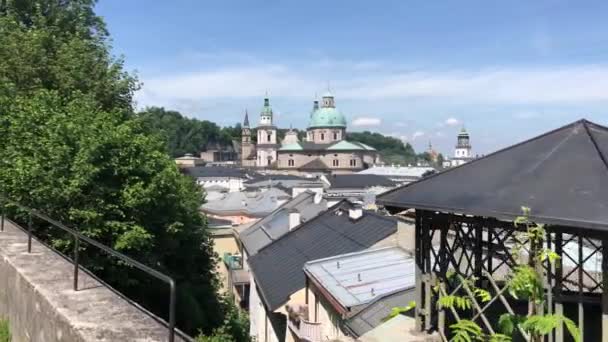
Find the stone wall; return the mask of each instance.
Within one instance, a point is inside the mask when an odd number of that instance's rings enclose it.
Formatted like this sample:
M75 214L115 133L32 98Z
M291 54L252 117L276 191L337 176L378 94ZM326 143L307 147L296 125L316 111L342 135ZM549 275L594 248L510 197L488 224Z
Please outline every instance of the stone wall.
M78 292L73 290L73 265L58 254L36 241L32 241L32 253L27 253L27 235L7 220L4 232L0 232L0 316L9 320L14 342L31 341L35 342L110 341L167 341L168 330L156 320L81 270ZM176 341L182 340L176 336Z

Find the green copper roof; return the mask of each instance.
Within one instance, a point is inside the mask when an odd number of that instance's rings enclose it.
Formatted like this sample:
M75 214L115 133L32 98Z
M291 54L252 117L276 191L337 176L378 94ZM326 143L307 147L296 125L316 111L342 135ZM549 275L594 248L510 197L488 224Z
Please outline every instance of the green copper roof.
M356 150L370 150L368 149L374 150L374 149L366 145L360 144L360 143L345 141L347 140L343 140L327 148L327 150L335 151L342 150L349 150L347 151Z
M313 112L312 116L310 121L309 128L320 127L335 127L346 128L346 120L344 116L336 108L328 107L323 107L325 108L320 108Z
M271 106L270 108L269 100L270 99L266 98L264 100L264 105L261 111L260 115L263 116L272 116L273 114Z
M279 150L282 151L301 151L303 150L302 146L298 143L293 143L295 144L290 144L282 146Z

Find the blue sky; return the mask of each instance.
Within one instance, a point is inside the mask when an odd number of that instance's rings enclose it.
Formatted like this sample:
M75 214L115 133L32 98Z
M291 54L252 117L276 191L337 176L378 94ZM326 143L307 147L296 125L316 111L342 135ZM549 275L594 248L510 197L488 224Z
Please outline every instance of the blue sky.
M114 52L125 57L127 70L136 71L144 86L137 96L138 107L155 105L178 110L189 116L214 121L224 126L241 121L245 108L256 120L265 91L269 92L276 115L276 125L305 128L315 93L321 94L330 85L338 106L347 117L350 130L373 130L411 142L418 151L425 148L430 140L440 152L451 155L458 131L463 124L470 131L474 153L485 154L584 117L607 125L608 82L608 2L548 1L315 1L228 1L100 0L97 12L104 17L112 36Z

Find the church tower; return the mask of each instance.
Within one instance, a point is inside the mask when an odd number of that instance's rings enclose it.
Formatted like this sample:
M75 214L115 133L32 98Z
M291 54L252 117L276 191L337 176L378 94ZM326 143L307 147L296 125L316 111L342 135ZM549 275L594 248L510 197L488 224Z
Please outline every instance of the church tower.
M241 154L241 159L242 165L246 165L246 160L250 157L252 153L253 147L251 140L251 131L249 123L248 113L246 109L242 129Z
M257 144L256 148L257 154L257 167L270 167L277 162L277 151L278 147L277 142L277 130L273 123L273 112L269 102L269 98L265 96L264 105L261 111L260 116L259 124L257 128Z
M457 144L455 149L455 153L454 158L464 159L471 158L471 151L470 138L467 132L463 126L460 132L457 139Z

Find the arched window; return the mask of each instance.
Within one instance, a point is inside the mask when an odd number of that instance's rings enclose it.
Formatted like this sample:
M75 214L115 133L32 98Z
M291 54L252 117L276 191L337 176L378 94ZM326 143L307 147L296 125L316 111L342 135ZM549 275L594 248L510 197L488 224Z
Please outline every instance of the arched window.
M333 138L334 140L338 140L338 133L336 132L333 133Z
M271 137L272 135L271 134L267 134L267 142L271 142Z
M320 133L322 134L320 135L322 142L324 139L324 133Z
M288 166L292 167L296 164L295 163L293 159L289 159L288 162Z
M338 167L339 165L339 161L340 160L334 159L332 163L332 164L334 167Z
M350 166L352 167L356 167L356 159L351 159L350 162Z

